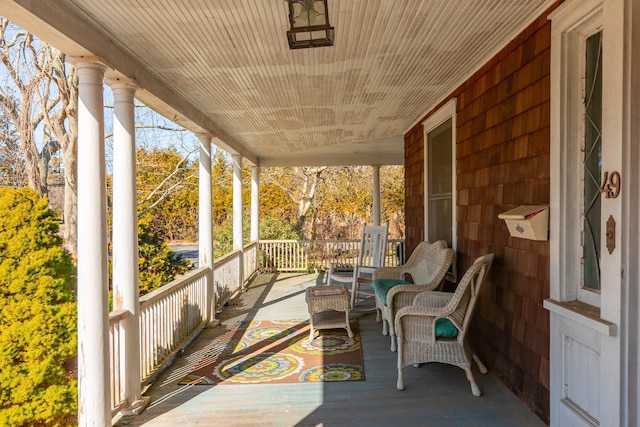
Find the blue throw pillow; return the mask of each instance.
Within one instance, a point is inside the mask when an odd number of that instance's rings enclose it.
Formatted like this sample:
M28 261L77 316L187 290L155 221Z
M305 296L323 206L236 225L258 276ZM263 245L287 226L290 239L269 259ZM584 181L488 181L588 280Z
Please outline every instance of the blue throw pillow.
M435 323L435 331L436 337L451 338L458 336L458 330L450 320L446 318L438 318Z
M395 286L403 284L409 284L411 283L403 280L393 279L375 279L372 284L373 288L378 296L385 306L387 305L387 295L390 289Z

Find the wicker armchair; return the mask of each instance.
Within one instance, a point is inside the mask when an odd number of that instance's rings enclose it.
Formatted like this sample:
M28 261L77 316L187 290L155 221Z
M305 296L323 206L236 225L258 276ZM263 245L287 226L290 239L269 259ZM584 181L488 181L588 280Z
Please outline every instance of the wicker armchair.
M454 260L454 250L448 248L445 241L441 240L433 243L422 242L416 247L409 259L404 265L396 267L383 267L375 270L373 276L373 286L376 293L376 299L377 321L383 323L383 335L389 334L391 339L391 351L396 351L396 344L394 324L394 317L399 308L410 305L417 294L424 291L439 288L443 282L446 274ZM407 274L411 275L414 284L404 281Z
M465 274L454 293L426 291L416 297L412 305L399 309L395 321L398 343L398 376L397 389L404 390L403 373L404 367L421 363L437 362L451 364L464 369L474 396L479 397L481 392L475 381L471 369L471 359L475 360L482 374L488 371L478 357L471 349L466 340L467 333L476 303L478 294L492 263L494 255L490 254L477 259Z

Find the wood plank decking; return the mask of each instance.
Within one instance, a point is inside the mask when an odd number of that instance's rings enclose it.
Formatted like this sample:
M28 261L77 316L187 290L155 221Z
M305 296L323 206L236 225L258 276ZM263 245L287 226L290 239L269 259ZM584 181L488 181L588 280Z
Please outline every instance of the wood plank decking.
M117 426L354 426L541 426L545 425L492 374L482 375L478 372L475 376L484 396L474 398L463 371L455 367L437 364L424 365L419 368L405 367L405 391L396 390L396 354L389 351L389 337L381 335L381 325L375 322L375 314L360 315L359 320L365 363L366 380L355 382L262 385L178 386L178 382L200 358L209 343L237 320L299 319L308 317L304 296L306 287L322 283L323 277L316 274L259 275L247 291L232 301L218 314L223 326L205 330L170 367L162 373L145 393L151 400L149 407L139 416L124 417L117 422Z

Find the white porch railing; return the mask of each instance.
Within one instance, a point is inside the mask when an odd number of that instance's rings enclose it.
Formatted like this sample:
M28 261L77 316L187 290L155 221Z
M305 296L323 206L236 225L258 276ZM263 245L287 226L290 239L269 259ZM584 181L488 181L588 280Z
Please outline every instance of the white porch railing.
M142 381L146 381L161 368L203 327L207 320L206 309L206 276L211 270L207 267L201 267L178 279L140 298L140 362ZM111 403L112 413L115 414L124 403L124 393L123 386L125 373L120 370L120 362L124 349L119 338L123 335L122 322L133 314L129 311L121 310L110 313L109 324L110 350L110 365Z
M331 263L348 266L356 263L359 252L360 240L260 240L260 269L275 271L295 271L328 270ZM387 254L384 265L391 266L401 265L404 261L404 239L392 239L387 241Z
M187 341L207 322L206 277L210 270L208 267L202 267L140 298L140 333L141 355L141 374L143 382L149 379L153 374L176 354Z
M124 379L120 367L120 357L124 350L122 346L121 338L125 336L122 326L122 322L133 315L129 310L118 310L110 313L109 331L110 367L110 382L112 415L118 412L120 408L124 403L124 392L123 387Z
M207 323L206 276L211 270L207 267L202 267L140 298L140 339L141 351L140 358L142 382L146 382L171 360L202 328ZM358 253L359 240L291 241L263 241L247 245L243 251L234 251L215 261L213 277L216 311L245 285L261 267L282 271L306 271L312 269L327 269L332 261L352 265ZM116 414L125 402L123 393L124 375L120 368L120 361L124 350L121 340L124 334L122 322L132 315L129 311L122 310L111 312L109 320L111 405L112 413ZM387 265L398 265L404 261L404 240L390 240L388 246ZM241 261L243 274L241 279Z
M174 281L140 298L140 339L141 351L140 358L142 382L146 382L172 359L202 328L207 323L206 276L211 270L207 267L201 267ZM235 251L214 262L214 286L216 310L238 291L258 271L258 243L253 243L246 246L243 252ZM123 335L122 322L132 315L129 311L122 310L111 312L109 321L111 402L112 414L116 414L125 402L123 392L124 378L120 368L120 362L124 349L120 340ZM241 258L244 264L244 272L242 281L239 275Z
M257 242L254 242L244 247L244 269L243 267L244 274L244 283L248 282L258 270L259 266L259 246Z

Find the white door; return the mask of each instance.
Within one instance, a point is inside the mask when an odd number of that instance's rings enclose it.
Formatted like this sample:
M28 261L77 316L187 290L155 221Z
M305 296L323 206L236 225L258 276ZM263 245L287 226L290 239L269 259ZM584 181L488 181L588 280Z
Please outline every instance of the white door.
M551 298L544 303L551 313L550 384L551 424L557 426L614 426L626 424L625 382L624 373L630 368L624 354L625 334L629 334L631 326L624 319L624 261L629 255L629 235L628 216L624 216L625 180L634 172L625 167L624 153L628 138L624 116L628 117L628 90L624 79L625 57L625 0L606 2L599 0L568 0L552 14L551 105L551 217L550 224Z

